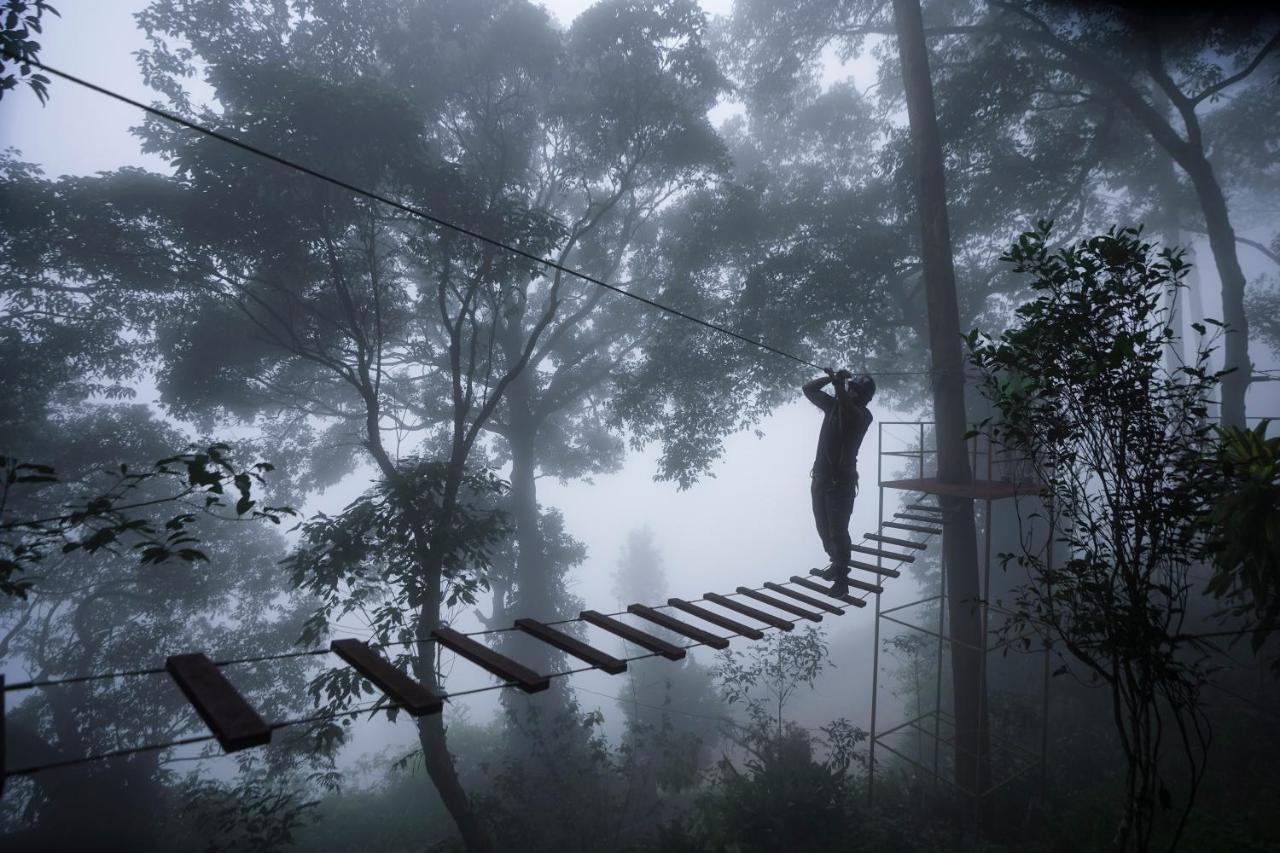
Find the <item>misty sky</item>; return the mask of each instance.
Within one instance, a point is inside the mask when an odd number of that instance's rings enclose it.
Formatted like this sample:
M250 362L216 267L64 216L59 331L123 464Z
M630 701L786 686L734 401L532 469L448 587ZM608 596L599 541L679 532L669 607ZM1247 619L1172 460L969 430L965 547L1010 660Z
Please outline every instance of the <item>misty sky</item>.
M588 544L589 559L572 574L572 591L597 610L613 610L618 605L610 590L621 546L632 529L648 524L663 552L669 588L660 594L690 597L805 573L823 557L813 526L809 503L809 476L821 413L799 397L798 386L812 375L802 367L796 372L797 400L758 425L762 438L749 431L730 438L713 477L682 494L673 485L652 482L655 452L634 453L619 474L563 484L545 478L540 485L540 501L563 511L570 534ZM128 129L141 120L136 110L56 79L44 108L24 86L0 102L0 146L19 149L25 159L41 163L49 176L89 173L132 165L164 170L164 163L141 153ZM62 17L47 19L41 58L52 65L148 102L156 98L142 83L132 52L145 45L131 15L146 4L143 0L55 0ZM798 722L814 725L842 715L865 723L872 617L868 611L828 621L838 670L820 683L818 697L827 712ZM875 527L877 428L873 425L859 459L863 485L851 526L856 538ZM592 692L578 694L584 708L603 707L607 718L618 716L612 700L595 695L622 692L623 682L595 672L575 683ZM368 475L353 478L321 498L315 506L335 510L366 488ZM845 67L829 61L825 82L851 74L861 88L870 83L874 65L865 57ZM1274 382L1251 393L1251 412L1280 412L1280 394ZM591 3L585 0L558 0L544 4L565 25ZM452 691L489 682L488 677L459 663ZM910 599L915 591L906 577L888 586L886 607ZM735 377L722 375L718 364L705 364L706 381L732 389ZM878 421L915 420L920 413L901 413L872 405ZM1215 315L1213 271L1205 269L1206 314ZM1240 257L1250 278L1261 272L1259 257L1245 249ZM413 739L412 727L403 726L394 734L378 723L388 742ZM702 3L711 14L727 14L730 0ZM470 707L473 717L489 712L492 693ZM895 436L908 438L911 430L896 430ZM918 370L924 365L910 364L899 369ZM1208 258L1207 247L1201 246L1200 259ZM731 103L717 108L728 116Z

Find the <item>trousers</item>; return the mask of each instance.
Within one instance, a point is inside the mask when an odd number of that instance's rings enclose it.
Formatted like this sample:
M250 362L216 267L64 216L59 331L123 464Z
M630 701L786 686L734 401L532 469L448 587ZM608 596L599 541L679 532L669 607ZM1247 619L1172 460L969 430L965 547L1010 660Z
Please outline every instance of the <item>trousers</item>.
M857 481L843 482L815 474L811 483L812 506L816 527L825 551L832 561L833 571L837 574L847 574L851 555L852 544L848 527L857 491Z

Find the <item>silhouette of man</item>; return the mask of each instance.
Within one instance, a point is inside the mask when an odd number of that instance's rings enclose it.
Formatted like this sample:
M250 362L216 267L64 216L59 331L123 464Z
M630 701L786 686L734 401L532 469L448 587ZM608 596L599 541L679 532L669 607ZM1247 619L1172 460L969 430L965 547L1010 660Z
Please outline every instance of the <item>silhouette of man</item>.
M815 379L802 386L804 396L825 412L811 475L811 499L816 526L824 548L831 560L832 593L841 597L848 593L849 564L852 546L848 526L858 486L856 465L859 448L873 419L867 407L875 392L875 383L869 375L855 377L847 369L836 373L825 367L826 376ZM833 385L835 397L821 390L829 383Z

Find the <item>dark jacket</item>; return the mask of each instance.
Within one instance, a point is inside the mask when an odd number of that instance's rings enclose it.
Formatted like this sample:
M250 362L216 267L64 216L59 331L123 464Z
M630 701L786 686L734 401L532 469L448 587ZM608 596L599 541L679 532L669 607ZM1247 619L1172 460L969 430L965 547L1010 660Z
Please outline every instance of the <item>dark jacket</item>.
M807 399L824 411L824 419L820 432L812 475L837 485L857 484L856 464L858 452L873 418L866 406L860 404L840 388L835 398L821 389L831 380L819 377L801 387Z

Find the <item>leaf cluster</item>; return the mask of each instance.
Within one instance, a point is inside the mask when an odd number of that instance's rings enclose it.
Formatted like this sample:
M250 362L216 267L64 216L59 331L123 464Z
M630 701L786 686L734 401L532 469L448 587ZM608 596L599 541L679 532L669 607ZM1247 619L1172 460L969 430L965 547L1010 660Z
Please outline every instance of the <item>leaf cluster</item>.
M1271 421L1263 420L1255 428L1224 427L1217 429L1219 441L1214 460L1222 479L1220 489L1205 517L1210 551L1216 570L1207 587L1209 594L1234 603L1232 614L1252 617L1259 628L1252 633L1253 648L1256 652L1276 628L1280 617L1280 504L1280 437L1266 437Z
M16 87L24 79L43 104L47 100L49 79L41 73L32 74L31 60L36 59L41 46L32 36L42 32L41 18L45 13L60 16L56 9L44 0L5 0L0 9L0 99L6 91Z
M1196 327L1201 339L1194 362L1166 368L1176 337L1167 308L1188 270L1179 253L1143 242L1140 228L1120 228L1050 251L1051 222L1023 234L1003 257L1020 273L1029 274L1035 298L1016 309L1017 325L994 339L974 329L965 339L996 413L979 426L1016 465L1024 466L1039 485L1045 508L1032 513L1048 531L1047 544L1024 534L1021 551L1000 556L1029 573L998 632L1008 646L1030 650L1034 635L1069 655L1092 679L1109 687L1121 746L1128 763L1127 813L1121 830L1142 848L1150 837L1157 805L1170 810L1173 797L1162 774L1163 730L1172 723L1189 770L1178 826L1187 818L1202 773L1210 736L1198 694L1208 675L1203 657L1187 654L1197 642L1182 632L1192 590L1190 569L1205 559L1204 517L1219 482L1207 460L1214 443L1207 405L1223 373L1209 372L1205 326Z
M157 460L147 469L135 472L124 462L115 470L103 471L107 484L66 501L55 514L37 518L15 518L12 505L28 497L25 493L61 482L54 467L0 455L4 475L0 485L0 593L24 598L35 581L14 576L43 562L54 549L65 555L76 551L120 553L121 548L136 554L142 565L158 565L175 559L189 563L209 560L192 528L202 515L220 516L219 510L230 507L236 519L263 519L278 525L284 516L295 514L289 507L263 505L253 498L254 487L263 488L273 465L261 461L241 470L234 462L228 444L216 443ZM177 504L182 509L162 522L142 512L153 507ZM151 489L157 485L163 490L157 496Z
M398 644L406 651L392 658L398 665L417 666L418 612L429 603L434 586L423 568L430 556L422 551L424 541L445 549L441 563L446 588L444 604L449 607L475 604L479 593L489 588L488 569L495 553L509 535L508 518L498 504L508 486L488 470L471 470L464 474L460 497L445 531L440 530L442 494L447 474L445 463L410 457L401 462L401 476L396 487L382 480L334 516L319 514L302 526L299 545L284 561L293 585L318 599L318 605L304 626L302 642L315 643L328 633L330 625L354 613L368 623L377 642ZM348 667L325 673L309 687L316 704L344 704L374 689ZM429 525L425 531L416 528L421 522Z

